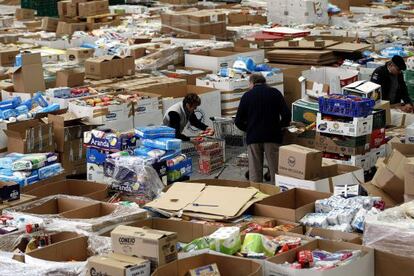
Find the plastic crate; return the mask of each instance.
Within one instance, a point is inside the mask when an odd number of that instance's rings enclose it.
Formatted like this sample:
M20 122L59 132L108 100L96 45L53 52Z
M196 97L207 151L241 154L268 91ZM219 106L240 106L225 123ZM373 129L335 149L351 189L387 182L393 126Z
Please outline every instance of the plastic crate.
M332 94L332 95L320 97L319 100L319 109L322 114L347 117L365 117L371 114L375 105L375 101L371 99L362 98L357 96L336 94Z

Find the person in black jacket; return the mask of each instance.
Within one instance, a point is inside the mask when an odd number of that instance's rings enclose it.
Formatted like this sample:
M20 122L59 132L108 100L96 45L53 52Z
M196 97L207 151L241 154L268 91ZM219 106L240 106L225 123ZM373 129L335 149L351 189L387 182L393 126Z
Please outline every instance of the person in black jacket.
M236 126L241 130L246 132L246 140L248 147L249 171L249 180L255 182L263 182L263 167L264 155L266 155L267 162L269 167L272 183L275 183L275 176L278 166L278 157L279 147L283 140L282 129L290 124L291 113L280 91L267 85L266 80L261 74L254 74L250 76L250 90L243 95L240 102L235 120Z
M405 83L402 71L406 70L406 65L403 58L401 56L395 55L391 60L384 65L379 67L375 69L371 78L371 81L380 85L381 85L382 95L382 99L385 100L390 101L390 104L399 104L404 103L401 107L402 111L411 113L413 110L413 104L411 99L409 96L406 84Z

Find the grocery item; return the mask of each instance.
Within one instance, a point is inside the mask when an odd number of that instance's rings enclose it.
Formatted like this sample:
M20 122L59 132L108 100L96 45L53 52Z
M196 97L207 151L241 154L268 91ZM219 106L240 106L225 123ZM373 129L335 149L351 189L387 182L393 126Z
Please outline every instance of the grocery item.
M174 138L175 136L175 129L171 128L167 126L151 126L147 127L139 127L135 129L135 133L141 138L145 139L166 138Z
M276 250L278 246L278 244L274 242L270 239L264 235L257 233L248 233L245 237L243 243L241 247L241 253L243 254L258 253L263 253L265 256L270 257L274 256Z
M210 242L210 249L219 252L230 255L232 255L239 251L241 247L241 242L239 228L237 227L222 227L209 236Z
M182 141L180 139L172 138L157 138L155 139L146 139L142 140L142 144L147 147L159 149L164 150L180 150Z

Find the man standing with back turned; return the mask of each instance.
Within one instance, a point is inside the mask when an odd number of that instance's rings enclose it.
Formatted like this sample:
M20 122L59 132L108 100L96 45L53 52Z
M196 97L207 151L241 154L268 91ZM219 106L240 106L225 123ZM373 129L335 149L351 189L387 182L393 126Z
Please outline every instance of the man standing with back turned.
M263 167L264 155L266 155L267 162L269 167L272 183L275 183L275 176L278 166L278 151L283 139L282 132L282 128L288 126L290 122L291 113L280 91L267 85L265 77L260 74L252 74L249 79L250 85L250 90L244 94L241 99L235 121L236 126L241 130L246 132L246 140L248 147L249 171L249 181L263 183Z

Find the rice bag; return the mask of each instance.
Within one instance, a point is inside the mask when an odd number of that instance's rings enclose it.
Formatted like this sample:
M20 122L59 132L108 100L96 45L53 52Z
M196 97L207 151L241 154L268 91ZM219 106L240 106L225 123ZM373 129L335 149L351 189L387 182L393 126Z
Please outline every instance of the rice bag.
M241 247L241 241L239 229L238 227L222 227L209 236L210 240L210 249L219 252L230 255L232 255L239 251Z
M154 148L164 150L180 150L181 148L182 141L180 139L172 138L159 138L155 139L144 139L142 142L143 145L150 148Z
M175 136L175 129L167 126L151 126L147 127L139 127L135 129L135 133L141 138L145 139L149 139L162 138L162 137L167 138L174 138Z
M257 233L248 233L245 237L241 249L241 253L245 254L254 253L264 253L265 256L270 257L274 256L276 250L278 246L276 243L269 239L264 235Z

